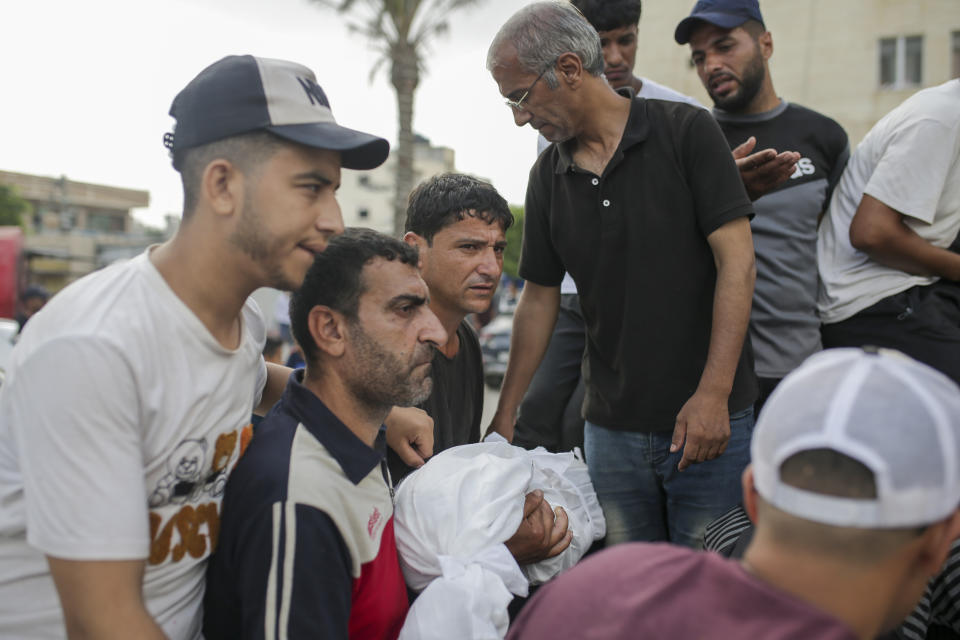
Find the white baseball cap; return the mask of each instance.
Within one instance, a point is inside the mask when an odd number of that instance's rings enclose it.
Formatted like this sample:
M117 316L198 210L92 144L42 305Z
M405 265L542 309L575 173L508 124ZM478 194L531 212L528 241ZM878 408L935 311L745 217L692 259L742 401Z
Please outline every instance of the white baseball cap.
M905 528L925 525L944 519L960 506L960 388L945 375L896 351L872 348L829 349L813 356L781 382L762 409L753 436L751 450L756 490L770 505L799 518L828 525L865 528ZM780 466L794 454L815 449L829 449L859 461L874 473L877 497L866 499L830 496L786 485L780 478Z

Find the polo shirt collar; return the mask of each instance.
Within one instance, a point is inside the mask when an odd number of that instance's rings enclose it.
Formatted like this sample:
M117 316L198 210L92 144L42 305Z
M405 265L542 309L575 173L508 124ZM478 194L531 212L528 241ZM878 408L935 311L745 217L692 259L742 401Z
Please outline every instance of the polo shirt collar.
M385 429L382 425L374 448L369 447L361 440L334 414L330 411L320 398L302 384L305 369L298 369L291 374L283 395L283 401L288 412L304 426L312 436L320 442L337 462L345 474L356 486L383 460L385 451Z
M617 91L631 98L631 104L630 111L623 135L617 150L614 155L614 159L626 149L636 144L642 143L648 136L650 128L646 110L646 99L633 99L633 91L629 88L624 88ZM575 138L557 144L557 157L554 169L555 174L564 174L574 167L573 154L576 144Z

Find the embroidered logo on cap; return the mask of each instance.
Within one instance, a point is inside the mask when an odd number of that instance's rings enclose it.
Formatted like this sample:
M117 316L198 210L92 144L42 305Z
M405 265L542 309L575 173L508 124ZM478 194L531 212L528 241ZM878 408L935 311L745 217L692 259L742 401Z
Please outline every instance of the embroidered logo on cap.
M311 79L297 76L298 81L306 93L310 101L311 105L319 104L325 107L330 108L328 100L322 88L315 82Z

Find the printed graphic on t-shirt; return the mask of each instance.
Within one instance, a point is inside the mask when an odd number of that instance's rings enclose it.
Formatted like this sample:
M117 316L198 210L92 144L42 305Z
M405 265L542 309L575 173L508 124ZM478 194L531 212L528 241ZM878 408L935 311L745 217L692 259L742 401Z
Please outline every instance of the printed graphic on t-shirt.
M219 509L227 478L249 441L252 424L240 429L222 433L217 437L211 450L206 438L185 439L175 447L166 462L166 472L157 482L148 499L151 543L149 564L160 564L169 558L177 563L187 554L196 559L204 557L216 547L219 531ZM177 511L171 511L170 505L182 505ZM163 518L172 512L168 519Z
M806 175L807 176L815 174L815 166L812 159L805 157L801 157L796 166L795 170L791 176L791 179L796 179Z

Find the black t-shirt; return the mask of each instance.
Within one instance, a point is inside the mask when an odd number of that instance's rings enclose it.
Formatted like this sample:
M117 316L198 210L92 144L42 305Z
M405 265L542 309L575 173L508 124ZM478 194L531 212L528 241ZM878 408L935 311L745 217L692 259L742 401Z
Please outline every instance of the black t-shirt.
M717 272L707 236L729 221L752 214L752 208L724 136L709 112L686 104L636 98L633 102L621 143L600 177L574 166L568 144L552 145L540 156L531 171L527 192L520 276L543 286L557 286L567 270L576 281L587 329L587 345L583 373L587 389L583 413L589 421L611 429L645 432L671 430L681 407L695 391L707 360ZM745 342L728 405L732 413L752 405L757 391L749 342Z
M841 126L828 117L798 105L781 102L774 109L760 113L736 115L715 109L714 114L731 147L735 147L752 136L756 137L758 149L770 148L796 151L802 154L794 174L776 189L753 202L756 215L751 224L757 264L757 274L751 319L750 336L755 359L755 370L759 377L777 379L782 378L821 348L820 321L817 311L818 277L816 247L819 216L826 209L833 189L839 180L849 156L847 136Z
M449 359L439 351L435 352L432 362L433 389L427 400L419 406L434 419L434 454L455 446L479 442L483 407L483 372L482 355L477 334L465 319L458 327L459 349L454 358ZM388 449L388 461L392 479L395 485L414 469L406 465L393 450Z

